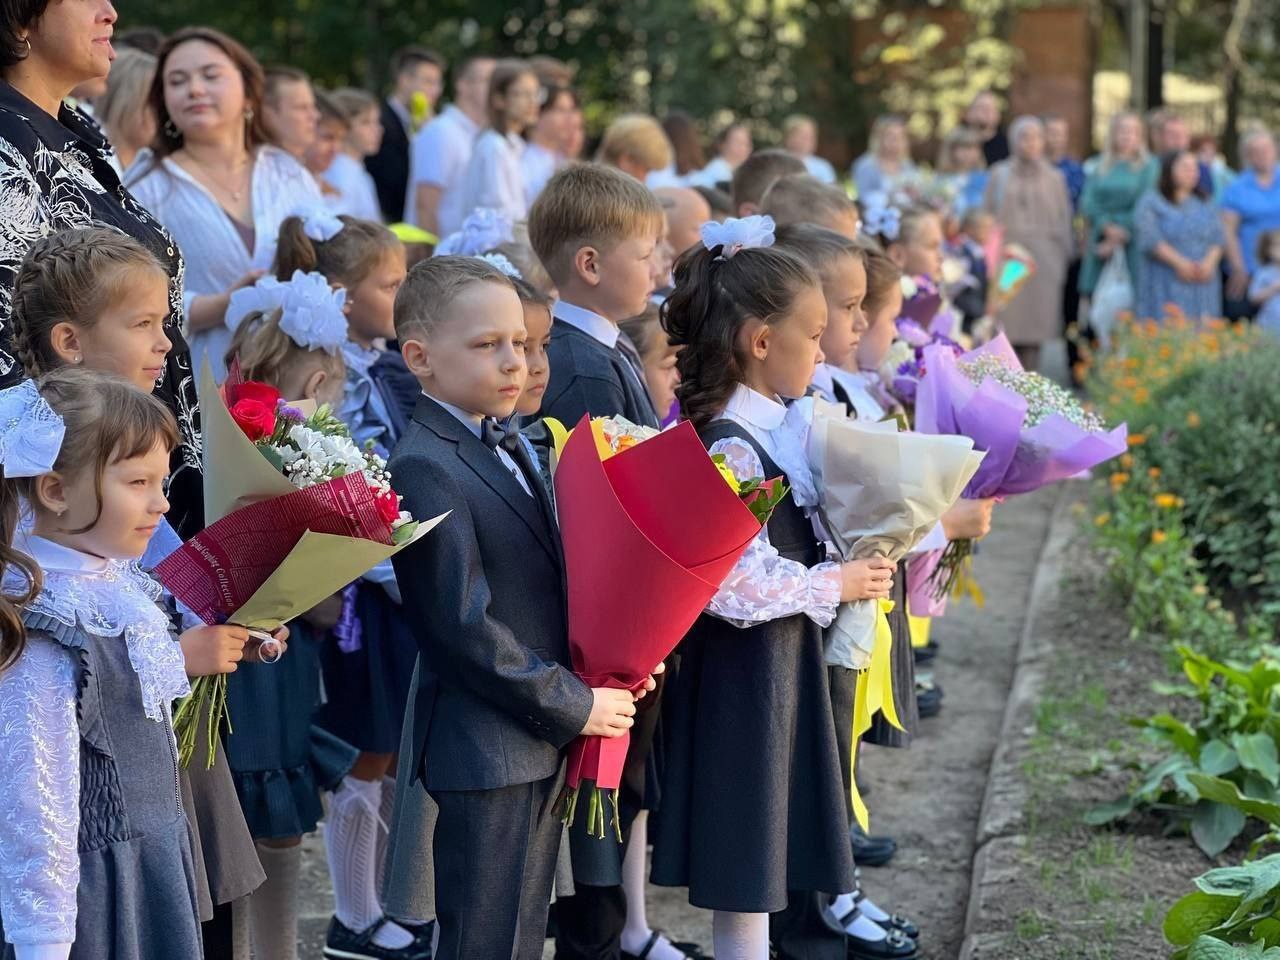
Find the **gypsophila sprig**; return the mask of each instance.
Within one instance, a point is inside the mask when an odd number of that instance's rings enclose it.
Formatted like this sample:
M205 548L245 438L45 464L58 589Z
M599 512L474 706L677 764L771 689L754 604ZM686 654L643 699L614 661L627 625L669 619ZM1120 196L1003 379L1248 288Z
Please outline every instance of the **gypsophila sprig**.
M1059 415L1085 430L1092 432L1101 432L1107 429L1102 419L1096 414L1084 408L1069 391L1038 373L1013 369L998 356L986 354L971 360L958 362L959 370L977 386L989 377L1017 393L1029 403L1024 425L1035 427L1052 415Z

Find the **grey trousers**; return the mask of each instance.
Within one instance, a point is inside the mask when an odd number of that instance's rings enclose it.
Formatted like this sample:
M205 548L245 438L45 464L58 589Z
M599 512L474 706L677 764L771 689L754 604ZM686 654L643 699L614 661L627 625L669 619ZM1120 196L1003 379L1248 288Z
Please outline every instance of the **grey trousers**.
M431 791L439 810L435 840L436 905L440 931L437 960L541 960L562 828L561 821L552 813L564 780L561 774L541 781L484 791Z

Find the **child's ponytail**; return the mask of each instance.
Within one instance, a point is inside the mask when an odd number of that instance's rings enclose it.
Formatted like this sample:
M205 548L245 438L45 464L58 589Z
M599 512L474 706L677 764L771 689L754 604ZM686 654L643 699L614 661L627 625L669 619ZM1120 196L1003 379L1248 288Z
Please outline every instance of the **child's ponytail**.
M309 273L317 270L318 258L316 247L306 232L304 217L294 215L285 219L281 225L278 236L274 272L278 280L285 282L298 270Z
M682 347L677 360L681 381L676 390L682 414L701 430L721 413L744 374L738 351L738 334L749 318L770 324L789 312L799 291L820 284L816 274L795 255L775 247L751 247L726 254L723 246L707 249L699 244L681 257L675 268L675 288L661 308L662 323L673 347Z
M350 290L362 282L390 252L401 249L402 244L392 231L382 224L345 215L338 216L323 211L303 216L290 216L283 221L278 235L274 274L282 282L288 281L296 271L321 273L330 283L339 284Z

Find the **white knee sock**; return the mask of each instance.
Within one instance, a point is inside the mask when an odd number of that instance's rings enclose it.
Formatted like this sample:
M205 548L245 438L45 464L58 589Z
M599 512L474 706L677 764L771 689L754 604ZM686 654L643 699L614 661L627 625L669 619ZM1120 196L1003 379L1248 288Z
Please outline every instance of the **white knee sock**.
M768 960L769 948L769 918L767 913L739 913L715 911L713 915L713 952L718 960Z
M862 909L858 916L843 926L849 935L865 941L878 942L887 938L887 931L868 917L866 910ZM834 918L838 922L855 906L854 894L850 893L838 896L829 909ZM867 902L864 898L862 903L864 909Z
M265 882L249 897L254 960L297 960L297 898L301 857L301 846L273 847L257 844L257 851L266 876Z
M340 922L353 931L362 932L383 918L376 885L377 869L376 860L382 780L369 782L347 776L332 796L325 831L325 841L335 897L335 912ZM382 926L374 937L374 943L393 950L412 944L412 935L391 921Z
M376 873L375 890L381 896L384 885L387 855L389 844L389 833L394 811L396 783L394 777L384 776L381 781L380 790L379 817L380 821L375 852Z
M250 902L249 895L232 902L232 955L231 960L252 960Z
M647 864L647 811L640 811L631 826L626 855L622 865L622 878L627 910L626 921L621 937L621 947L627 953L638 954L643 951L653 933L647 921L646 898ZM662 936L647 955L650 960L685 960L685 955L673 946L666 938Z

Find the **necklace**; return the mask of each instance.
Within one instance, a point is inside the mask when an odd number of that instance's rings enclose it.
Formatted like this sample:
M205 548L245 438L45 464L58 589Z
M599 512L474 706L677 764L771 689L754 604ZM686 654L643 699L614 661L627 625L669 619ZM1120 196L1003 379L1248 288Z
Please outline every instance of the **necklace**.
M243 158L237 169L233 171L234 183L239 186L230 186L224 181L215 176L213 170L189 151L184 150L186 157L203 172L206 178L216 187L231 198L234 203L239 204L243 198L246 185L244 175L246 163Z

